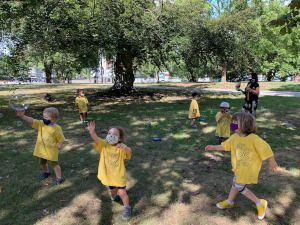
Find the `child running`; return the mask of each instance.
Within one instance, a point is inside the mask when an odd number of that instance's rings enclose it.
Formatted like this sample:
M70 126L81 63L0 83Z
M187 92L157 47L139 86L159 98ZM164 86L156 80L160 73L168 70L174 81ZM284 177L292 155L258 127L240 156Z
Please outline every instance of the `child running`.
M88 101L86 97L85 98L84 90L82 89L77 89L78 95L75 100L75 105L79 110L80 117L81 123L85 123L89 122L87 120L88 102Z
M102 183L104 185L108 186L110 190L110 196L112 201L118 200L121 196L124 206L123 211L123 220L129 219L131 215L131 208L129 205L129 198L126 191L126 186L127 182L126 171L124 163L124 159L130 159L132 154L131 149L121 142L125 141L124 140L124 132L123 128L117 126L109 128L106 140L99 138L95 132L95 122L94 121L87 123L88 127L85 129L89 130L91 137L94 141L94 147L100 154L100 158L98 170L98 178Z
M263 199L259 199L245 186L248 184L257 184L258 180L258 175L262 165L262 161L268 159L268 165L272 171L277 171L277 164L274 158L274 155L269 145L262 139L256 135L256 124L255 119L252 115L245 113L240 112L233 114L232 121L233 121L230 125L231 129L236 132L227 140L220 145L213 146L209 145L205 147L205 151L215 150L222 151L231 151L231 157L232 169L234 173L234 176L231 189L227 200L220 202L216 205L219 209L223 209L233 207L235 197L239 192L255 203L258 211L258 217L261 221L265 216L267 205L267 201Z
M52 185L56 185L61 184L64 180L61 173L61 169L58 163L58 153L62 148L63 143L65 140L62 130L60 126L56 124L56 120L58 119L59 113L57 109L53 107L49 107L51 108L46 108L43 112L43 120L40 121L27 116L25 116L25 111L16 111L16 115L27 122L31 124L33 128L38 130L38 134L36 144L33 155L40 158L40 162L43 172L43 173L40 179L46 179L51 174L48 168L47 161L49 159L50 163L54 170L56 175L56 178L52 184Z
M190 126L193 127L197 127L196 123L195 125L196 119L198 117L200 117L199 107L197 101L201 95L196 92L195 92L193 93L192 94L192 98L193 98L190 105L189 112L189 119L191 119L191 121Z
M220 105L220 112L217 113L215 118L216 118L217 125L216 134L216 138L220 144L226 140L230 137L230 124L232 120L232 118L229 112L230 106L230 104L226 102L222 102Z

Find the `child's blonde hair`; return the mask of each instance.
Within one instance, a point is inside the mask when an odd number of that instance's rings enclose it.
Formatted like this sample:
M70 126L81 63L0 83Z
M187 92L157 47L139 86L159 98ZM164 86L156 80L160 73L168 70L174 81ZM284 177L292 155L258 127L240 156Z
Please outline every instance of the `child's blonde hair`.
M43 113L47 113L49 116L50 117L56 119L59 117L59 113L57 109L53 107L49 107L49 108L44 109Z
M241 132L242 133L246 134L247 133L256 133L257 130L256 121L255 119L251 114L242 112L237 112L233 114L232 119L233 121L237 121L240 123L239 128Z
M109 127L108 131L112 129L113 128L117 129L119 132L119 138L121 142L124 142L124 137L125 135L124 128L123 128L119 126L112 126L110 127Z

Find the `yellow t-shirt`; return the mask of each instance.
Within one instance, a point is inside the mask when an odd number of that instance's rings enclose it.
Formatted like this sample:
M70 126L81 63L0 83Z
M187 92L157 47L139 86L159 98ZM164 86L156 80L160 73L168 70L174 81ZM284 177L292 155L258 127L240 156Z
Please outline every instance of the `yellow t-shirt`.
M200 117L199 107L197 101L193 99L191 102L189 112L189 119L196 118L196 117ZM193 112L195 108L197 111L196 116Z
M87 107L88 101L86 97L82 96L83 97L76 97L75 102L75 107L76 105L79 109L79 113L86 113L88 109Z
M256 184L258 181L258 175L260 171L262 165L262 161L274 155L269 144L255 134L250 134L245 137L241 137L235 132L229 139L222 143L222 145L225 151L231 151L231 156L232 170L234 171L237 183L242 184Z
M56 147L59 143L65 141L65 139L61 128L58 124L53 127L44 124L43 121L35 120L34 120L32 125L32 129L33 128L38 130L38 134L36 143L33 155L38 157L52 161L58 161L58 151L59 151Z
M94 141L94 147L99 153L100 151L100 158L98 170L98 178L102 183L104 185L109 186L122 187L126 186L127 182L126 171L125 167L124 162L125 159L129 159L131 158L131 154L126 154L125 150L120 148L118 148L109 144L106 140L100 139L98 145Z
M220 121L218 121L220 117L223 114L220 112L218 112L215 117L217 122L216 136L228 138L230 137L230 125L231 121L227 116L223 117Z

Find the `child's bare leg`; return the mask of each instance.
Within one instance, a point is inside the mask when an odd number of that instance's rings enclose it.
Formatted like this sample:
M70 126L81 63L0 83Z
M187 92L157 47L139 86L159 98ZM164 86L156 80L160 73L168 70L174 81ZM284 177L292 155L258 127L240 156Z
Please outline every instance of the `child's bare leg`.
M119 189L119 195L121 198L125 207L128 207L129 205L129 198L127 194L126 189Z
M233 202L236 196L239 192L238 190L232 187L229 194L228 199L228 201Z
M44 172L49 173L48 164L47 163L45 164L41 164L42 169Z
M194 125L196 120L197 119L191 119L191 125Z
M87 113L82 114L84 115L84 121L88 120L87 119Z
M110 189L110 193L109 193L112 198L115 198L117 194L119 189L117 188L113 188L115 189Z
M84 114L80 113L80 118L81 122L83 119L83 115Z
M55 172L57 178L60 179L61 179L61 169L59 165L52 165L53 168Z
M244 194L244 196L245 196L250 200L256 204L258 204L260 202L260 198L259 200L248 188L247 190Z

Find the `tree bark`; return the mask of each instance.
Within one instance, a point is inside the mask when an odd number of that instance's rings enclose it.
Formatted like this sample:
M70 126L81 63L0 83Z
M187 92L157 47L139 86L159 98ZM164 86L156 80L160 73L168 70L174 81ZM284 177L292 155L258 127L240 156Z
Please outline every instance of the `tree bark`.
M52 66L48 65L45 61L44 63L44 68L46 75L46 83L51 83L51 78L52 70Z
M271 70L269 72L268 70L267 77L267 81L272 81L275 75L275 72Z
M226 66L223 66L222 69L222 75L221 82L226 82L226 78L227 72Z
M190 80L189 78L189 82L194 82L195 84L196 80L196 76L192 74Z
M118 89L124 94L126 94L132 92L134 88L133 87L134 80L135 80L133 72L133 57L131 52L131 48L129 46L125 47L121 45L119 49L123 49L121 50L123 51L117 52L116 59L114 67L115 75L115 79L113 89ZM121 87L119 89L116 85L119 83Z
M157 71L156 76L156 83L159 83L160 82L159 77L159 71Z

